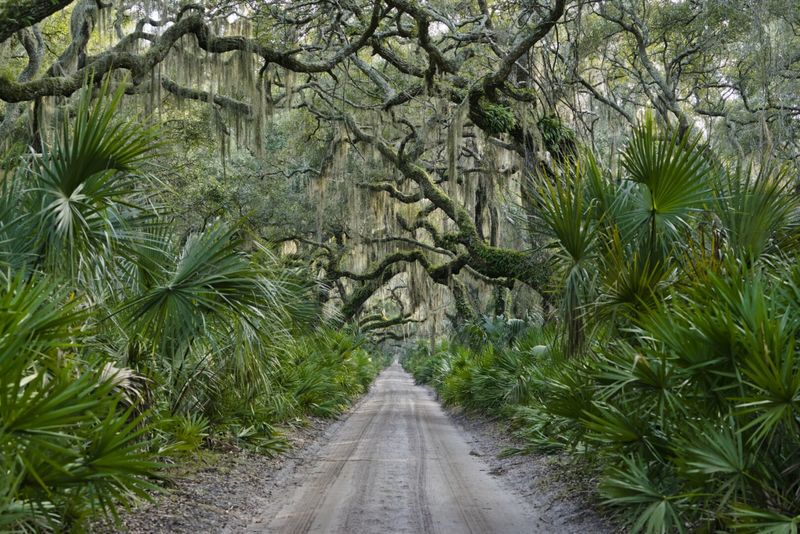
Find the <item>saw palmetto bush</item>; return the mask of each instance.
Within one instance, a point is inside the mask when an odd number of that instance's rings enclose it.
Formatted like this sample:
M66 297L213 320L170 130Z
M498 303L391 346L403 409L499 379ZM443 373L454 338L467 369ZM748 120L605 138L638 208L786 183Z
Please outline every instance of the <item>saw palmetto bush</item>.
M728 263L725 273L709 275L701 284L674 296L674 300L643 321L635 339L609 348L601 355L595 376L598 399L593 412L585 419L590 441L600 444L611 465L602 489L609 502L634 507L640 512L635 525L651 531L663 528L682 530L684 524L708 528L724 527L759 531L759 514L773 515L778 532L778 517L783 517L783 528L790 528L800 511L798 457L800 442L800 368L798 338L800 311L793 271L788 268L744 270L741 265Z
M662 131L647 117L623 153L621 174L598 189L595 175L581 181L568 172L564 178L583 190L597 210L584 210L584 218L594 219L602 244L591 265L597 274L595 299L582 307L585 315L600 332L585 354L561 365L569 374L552 367L539 378L540 401L521 413L533 422L532 443L548 446L552 441L574 451L587 451L606 466L600 493L607 503L620 509L634 531L659 532L720 529L792 531L800 514L797 463L800 411L800 361L797 357L800 314L796 292L796 269L798 198L785 172L741 167L729 169L708 160L708 152L697 139ZM565 221L544 221L549 227ZM558 438L568 434L571 444ZM609 203L608 189L615 191Z
M3 183L4 194L0 211L0 281L0 446L2 489L0 521L3 530L60 530L75 527L95 512L115 515L117 508L144 494L158 468L152 457L148 423L144 419L144 393L138 373L113 365L101 342L98 308L121 287L117 266L131 259L129 245L135 241L137 225L146 226L154 215L138 204L140 189L132 176L136 164L153 151L155 136L151 130L111 120L122 92L92 102L87 92L78 102L74 120L57 127L55 141L38 155L27 156Z
M364 393L377 374L388 362L384 356L368 352L365 347L366 339L349 333L322 328L297 338L286 349L286 354L271 379L275 392L264 402L273 412L272 417L277 421L287 421L298 418L305 414L311 414L320 417L333 417L343 412L360 395Z
M538 361L547 357L554 342L552 334L518 320L507 320L502 317L483 317L463 325L452 343L445 342L437 345L431 353L429 345L420 344L404 358L403 365L414 377L417 383L428 384L437 390L446 404L498 416L509 408L527 404L532 400L535 373Z
M116 374L104 374L102 359L94 351L91 332L86 329L86 312L82 305L57 282L29 273L10 277L4 274L0 288L0 464L3 482L0 486L0 529L30 531L58 530L76 525L89 514L100 511L113 516L117 507L153 486L148 480L158 466L152 461L145 436L149 428L125 401L123 392L117 388Z
M201 234L190 235L183 246L160 262L149 274L147 286L123 301L117 309L118 323L126 330L126 344L135 343L138 352L129 355L129 363L160 371L170 398L170 409L173 413L200 411L212 416L221 392L232 387L245 398L268 389L270 370L278 364L277 355L270 347L278 341L288 341L293 305L307 297L306 288L284 277L276 260L262 249L255 254L243 254L243 240L235 228L218 225Z

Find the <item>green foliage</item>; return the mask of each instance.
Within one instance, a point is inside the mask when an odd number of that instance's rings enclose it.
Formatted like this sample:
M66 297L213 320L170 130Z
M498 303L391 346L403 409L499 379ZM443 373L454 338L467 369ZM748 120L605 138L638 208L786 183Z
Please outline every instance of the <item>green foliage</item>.
M159 423L160 428L168 434L164 439L173 451L195 451L201 447L204 439L208 437L210 428L209 421L203 416L197 413L185 414L181 414L171 417L162 419Z
M790 174L785 170L766 169L756 173L752 167L740 168L720 173L714 184L715 190L715 212L720 218L729 245L736 255L749 262L755 262L765 255L795 253L800 243L800 197L791 189L796 186Z
M649 233L650 250L654 251L660 246L667 246L684 235L691 226L691 217L710 202L711 185L709 177L711 170L700 145L700 137L680 136L677 130L671 134L663 134L657 130L653 116L649 113L642 124L636 130L622 157L622 165L629 174L628 178L638 186L628 191L631 196L629 209L619 217L619 222L624 228L625 236L637 232Z
M320 417L333 417L345 411L352 401L365 392L379 371L388 363L386 359L370 353L364 347L366 340L346 333L325 329L297 339L273 379L275 390L267 401L271 404L276 421L287 421L307 413Z
M547 335L519 320L506 320L500 317L484 317L463 325L456 339L465 344L442 344L431 354L427 346L421 345L407 355L403 362L404 367L412 373L418 383L430 384L438 390L446 404L461 406L469 410L489 412L495 414L503 412L507 407L529 403L533 396L534 366L537 359L547 352L547 343L553 342Z
M597 201L586 193L584 181L600 182L603 178L595 161L590 158L587 164L566 165L563 180L557 179L552 183L547 176L539 176L537 183L532 184L532 205L537 207L537 225L549 240L548 244L553 253L551 260L555 265L555 273L559 275L559 284L563 288L562 311L568 331L566 339L568 352L574 353L580 350L584 337L584 322L581 309L588 301L593 290L594 277L590 272L591 262L596 259L600 221L589 215L596 209Z
M131 239L144 222L140 207L135 204L141 178L135 177L136 166L156 150L157 130L150 128L142 128L133 121L116 121L114 117L125 88L120 86L113 95L92 102L90 91L84 91L78 105L74 122L64 122L53 145L45 148L41 157L35 158L29 168L21 167L26 183L32 183L25 196L35 229L39 259L48 270L67 269L75 276L78 269L87 269L98 257L109 261L116 255L126 256Z
M0 338L0 462L3 484L0 488L0 525L5 529L59 530L80 522L87 514L99 511L109 515L116 515L116 507L136 497L146 497L145 491L154 487L147 479L159 468L148 452L146 436L148 429L141 416L134 416L132 408L123 408L121 394L115 387L113 377L104 376L99 363L81 357L91 345L90 333L81 328L85 314L78 312L78 302L69 299L64 290L50 279L17 277L5 279L1 289Z

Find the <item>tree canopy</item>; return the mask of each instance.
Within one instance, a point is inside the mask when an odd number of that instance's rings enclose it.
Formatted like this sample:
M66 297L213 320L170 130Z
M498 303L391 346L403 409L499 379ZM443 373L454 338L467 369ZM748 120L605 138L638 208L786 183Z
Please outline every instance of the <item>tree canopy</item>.
M796 13L786 1L752 2L743 0L671 1L442 1L172 2L14 0L4 7L0 37L4 60L0 80L0 99L4 104L0 143L40 146L55 124L69 114L70 96L86 84L99 84L106 76L124 85L130 112L170 125L169 134L182 147L158 163L175 171L169 182L191 225L202 225L222 215L246 218L257 231L315 269L327 288L322 297L350 319L373 307L376 293L394 302L392 326L427 317L431 309L447 310L451 321L461 321L489 302L502 311L513 288L513 304L529 311L549 299L550 262L543 238L531 222L536 210L530 187L566 166L585 146L617 166L618 149L645 109L653 109L659 122L685 132L698 129L722 159L732 157L798 165L797 129L800 52Z

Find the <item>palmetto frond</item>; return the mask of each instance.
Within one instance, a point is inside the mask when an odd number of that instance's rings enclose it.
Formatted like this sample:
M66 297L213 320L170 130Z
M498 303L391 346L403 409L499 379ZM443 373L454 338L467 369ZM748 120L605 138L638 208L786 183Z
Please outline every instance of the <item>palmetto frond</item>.
M630 210L620 215L620 224L634 231L641 232L654 251L679 239L682 234L691 230L692 215L708 206L711 199L711 183L712 169L706 158L699 137L680 136L677 131L666 135L658 131L652 114L648 114L637 129L622 156L622 164L628 174L627 178L639 186L632 192L633 197Z
M98 256L108 257L111 250L124 252L126 241L140 230L132 223L148 215L131 202L142 180L133 176L142 162L156 153L158 134L156 128L142 128L135 120L119 121L115 115L124 92L124 83L110 96L107 81L99 98L93 101L90 89L85 90L78 104L74 121L64 123L52 146L45 147L41 156L35 158L28 171L30 178L25 177L26 183L34 182L27 192L31 215L35 224L38 253L50 268L66 268L75 273Z
M132 321L140 326L142 332L156 344L179 344L197 335L209 321L235 316L244 321L257 322L264 319L280 319L282 294L280 284L263 276L261 270L238 250L239 241L235 229L220 225L200 234L190 236L171 265L163 265L155 286L124 304L124 309L132 316Z
M574 355L582 346L584 335L583 308L590 300L595 278L591 264L596 260L600 225L606 206L604 178L591 158L585 166L577 162L569 164L562 177L556 177L553 182L543 176L532 191L538 211L538 223L550 241L549 246L554 253L553 257L557 272L561 273L563 288L562 312L568 333L566 338L568 351ZM594 198L593 194L598 194L604 198Z
M680 512L680 505L683 498L670 492L668 474L662 473L654 474L652 467L632 457L624 457L621 466L610 469L601 486L601 491L606 503L628 507L635 512L629 518L632 533L665 534L675 531L685 532L684 520Z
M127 502L133 495L146 496L144 491L153 487L146 479L158 468L150 459L142 438L148 427L119 407L115 379L105 377L100 366L82 361L78 356L90 342L90 333L83 323L87 313L77 311L78 304L55 282L37 277L17 276L8 280L0 290L0 439L0 463L7 486L0 489L9 493L0 494L0 505L16 507L19 513L13 521L16 526L27 524L41 530L59 530L66 501L114 515L118 502Z
M715 185L715 195L714 210L722 225L728 245L737 258L750 263L754 262L766 254L790 255L796 252L800 246L800 197L795 189L794 181L786 169L777 170L767 169L757 173L751 168L739 166L735 169L719 173Z

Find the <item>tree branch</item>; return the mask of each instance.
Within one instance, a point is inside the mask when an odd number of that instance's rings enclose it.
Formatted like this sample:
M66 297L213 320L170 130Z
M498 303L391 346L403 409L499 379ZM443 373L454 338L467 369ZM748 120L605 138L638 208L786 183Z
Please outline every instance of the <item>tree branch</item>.
M200 14L186 15L179 19L162 34L153 40L152 46L142 55L131 54L125 41L96 57L87 59L87 64L70 75L48 77L26 82L16 82L0 78L0 99L9 102L29 101L42 96L69 96L80 88L86 80L97 83L109 72L116 70L127 70L131 72L134 83L138 83L154 66L163 61L174 44L184 35L194 35L200 48L208 52L217 54L234 51L252 52L263 58L266 63L275 63L291 71L309 73L329 71L364 45L374 32L381 18L380 2L376 2L370 24L358 38L348 45L343 47L329 59L315 62L305 62L296 58L293 52L282 52L263 45L259 41L240 36L220 37L214 35L211 26L205 22Z
M53 14L63 9L76 0L7 0L0 7L0 43L4 42L17 32L33 25Z

